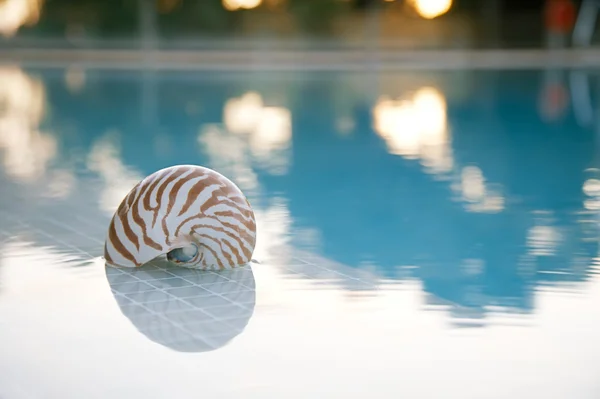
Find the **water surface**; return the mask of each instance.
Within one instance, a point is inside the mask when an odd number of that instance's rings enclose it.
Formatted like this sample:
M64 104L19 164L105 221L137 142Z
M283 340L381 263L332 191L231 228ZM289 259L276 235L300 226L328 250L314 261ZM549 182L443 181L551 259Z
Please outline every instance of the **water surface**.
M321 397L504 398L508 397L597 398L600 394L600 311L599 238L600 176L593 96L583 72L562 71L251 74L116 72L77 69L33 70L3 66L0 70L0 356L0 398L211 397ZM143 177L174 163L211 166L240 185L255 209L259 232L255 257L262 262L229 273L201 273L155 264L134 272L105 268L101 256L108 220L126 193Z

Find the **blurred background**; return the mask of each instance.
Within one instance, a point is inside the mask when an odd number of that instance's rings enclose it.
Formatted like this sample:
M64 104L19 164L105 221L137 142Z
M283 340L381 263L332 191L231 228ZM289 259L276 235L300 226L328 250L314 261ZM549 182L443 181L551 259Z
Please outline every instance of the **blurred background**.
M0 31L3 48L101 48L124 49L146 48L179 49L329 49L397 49L536 48L548 46L587 46L594 42L595 23L598 4L595 0L533 0L529 1L507 0L208 0L201 1L184 0L1 0L0 5Z

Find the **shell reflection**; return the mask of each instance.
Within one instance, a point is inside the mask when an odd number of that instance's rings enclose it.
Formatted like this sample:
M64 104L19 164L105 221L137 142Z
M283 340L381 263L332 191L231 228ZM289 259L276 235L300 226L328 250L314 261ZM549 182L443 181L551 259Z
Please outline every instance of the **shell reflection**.
M113 294L122 312L142 334L154 342L179 352L207 352L223 347L243 331L253 314L255 303L255 282L251 266L217 272L175 267L162 260L136 269L116 268L106 265L106 275Z

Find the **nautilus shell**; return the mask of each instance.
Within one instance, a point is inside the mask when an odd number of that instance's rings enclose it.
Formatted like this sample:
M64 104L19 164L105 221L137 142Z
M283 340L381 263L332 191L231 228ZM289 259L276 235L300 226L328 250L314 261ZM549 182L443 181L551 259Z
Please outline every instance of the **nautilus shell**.
M104 256L108 265L120 267L139 267L163 255L170 261L184 267L211 270L229 269L246 264L251 261L256 241L256 227L254 213L247 199L238 187L227 178L208 168L191 165L179 165L160 170L145 178L135 186L121 202L110 223L104 249Z

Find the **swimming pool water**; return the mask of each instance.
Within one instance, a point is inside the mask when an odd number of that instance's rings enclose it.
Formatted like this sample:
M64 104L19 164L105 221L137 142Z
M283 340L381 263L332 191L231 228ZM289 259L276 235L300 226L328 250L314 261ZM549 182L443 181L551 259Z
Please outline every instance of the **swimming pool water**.
M35 70L4 66L0 68L0 399L41 398L288 397L373 398L596 398L600 396L600 269L598 259L600 192L596 99L584 71L488 71L353 73L232 73L82 70L78 68ZM238 183L255 209L258 227L257 263L233 272L209 273L178 269L159 263L134 271L105 268L101 258L108 220L126 193L144 176L173 164L198 164L213 168Z

